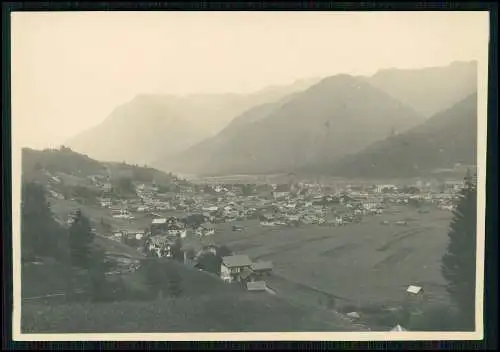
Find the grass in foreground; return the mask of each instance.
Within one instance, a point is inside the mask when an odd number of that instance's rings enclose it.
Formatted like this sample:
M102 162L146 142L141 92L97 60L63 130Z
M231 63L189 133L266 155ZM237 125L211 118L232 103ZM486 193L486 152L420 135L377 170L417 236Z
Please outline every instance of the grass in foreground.
M123 278L127 286L135 292L142 292L144 295L119 302L77 302L28 300L23 303L21 313L21 325L23 333L88 333L179 332L198 332L311 331L353 331L359 329L332 312L300 305L266 293L247 293L236 285L225 284L217 278L211 275L172 261L165 261L160 268L167 274L163 279L167 281L167 286L164 291L165 298L156 299L149 295L145 274L140 270ZM169 297L168 276L174 274L179 278L180 297L176 298ZM45 276L50 276L54 273L50 271Z
M51 306L27 303L23 305L21 326L23 333L129 333L142 332L146 333L159 332L267 332L304 331L353 331L357 329L347 322L332 314L294 306L281 299L262 293L229 293L172 299L170 298L145 302L89 303L62 304Z

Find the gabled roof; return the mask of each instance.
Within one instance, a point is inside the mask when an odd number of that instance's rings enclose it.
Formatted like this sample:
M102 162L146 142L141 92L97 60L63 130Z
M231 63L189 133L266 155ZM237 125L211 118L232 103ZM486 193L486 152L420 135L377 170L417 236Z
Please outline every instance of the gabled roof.
M232 255L234 256L230 256L222 257L223 264L227 267L229 268L234 267L251 266L252 263L250 259L247 255Z
M261 261L263 262L256 262L252 263L251 268L251 269L255 271L264 270L272 270L273 266L272 262L265 262Z
M407 288L406 292L407 291L408 293L415 294L421 293L423 292L422 287L411 285Z
M262 281L256 281L254 282L248 282L247 285L247 290L250 291L262 291L266 290L266 282Z

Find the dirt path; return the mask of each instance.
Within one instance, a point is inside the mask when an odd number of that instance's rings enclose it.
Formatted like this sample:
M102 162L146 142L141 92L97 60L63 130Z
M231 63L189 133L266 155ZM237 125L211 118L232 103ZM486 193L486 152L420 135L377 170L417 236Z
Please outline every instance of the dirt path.
M328 235L319 237L313 238L311 238L299 241L289 244L273 247L276 249L270 252L254 257L255 260L260 259L268 257L284 252L292 251L297 249L301 247L302 245L315 242L333 238L333 236L332 235Z
M331 249L324 251L319 253L320 256L332 257L336 257L340 255L344 254L347 252L351 252L360 247L360 244L356 243L345 243L347 244L340 245Z
M405 239L409 237L423 232L429 229L429 227L421 227L413 229L412 229L401 232L394 235L395 239L390 240L385 244L377 249L379 251L386 251L391 248L394 244L398 243Z

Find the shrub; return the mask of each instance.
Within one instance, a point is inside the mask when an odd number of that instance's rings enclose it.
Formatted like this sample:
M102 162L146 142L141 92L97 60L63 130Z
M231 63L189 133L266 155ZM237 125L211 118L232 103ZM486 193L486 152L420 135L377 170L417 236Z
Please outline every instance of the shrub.
M426 308L420 315L411 315L407 327L408 329L414 331L457 331L461 330L461 324L460 317L457 313L457 311L449 307L441 305L436 305Z

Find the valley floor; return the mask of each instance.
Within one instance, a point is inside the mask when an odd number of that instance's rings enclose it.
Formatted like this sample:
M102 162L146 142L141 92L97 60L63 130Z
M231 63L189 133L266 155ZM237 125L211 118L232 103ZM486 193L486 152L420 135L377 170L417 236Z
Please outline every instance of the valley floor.
M131 301L107 303L69 303L60 298L24 300L22 308L22 328L24 333L145 332L190 332L201 331L234 332L257 331L350 331L367 330L337 313L348 306L362 313L364 307L398 307L404 301L406 288L411 284L422 286L431 301L449 304L440 269L440 262L448 242L447 231L452 215L449 211L436 210L423 214L404 206L393 206L380 216L363 217L362 223L338 227L307 225L296 227L263 227L255 220L216 224L217 232L208 240L220 245L226 245L234 252L249 255L252 260L269 260L273 262L273 273L267 281L272 293L249 293L239 289L235 290L210 274L179 264L187 293L176 299L166 298L149 301ZM42 295L45 287L26 277L32 283L23 285L23 297ZM382 225L384 221L408 220L408 226ZM244 231L232 231L232 225L243 225ZM387 330L387 326L381 327L370 325L372 329ZM45 294L57 293L49 288L45 288ZM50 288L56 289L57 284L50 284ZM50 267L51 274L58 272ZM31 278L38 275L32 271Z
M421 214L406 207L394 207L382 216L365 217L361 224L351 224L341 227L303 226L296 228L264 228L256 222L248 221L241 224L247 227L245 232L231 232L229 224L221 224L228 229L222 229L214 235L214 242L227 245L235 252L247 254L254 260L269 260L273 262L273 275L269 284L283 287L280 293L294 297L305 295L314 301L321 301L321 297L330 296L335 298L336 306L347 305L399 305L404 298L406 289L409 285L421 285L432 302L448 302L440 266L441 259L446 250L448 238L447 233L452 214L447 211L436 210L426 214ZM380 223L384 220L392 221L408 219L408 226L384 225Z

